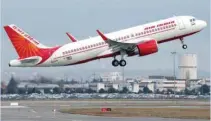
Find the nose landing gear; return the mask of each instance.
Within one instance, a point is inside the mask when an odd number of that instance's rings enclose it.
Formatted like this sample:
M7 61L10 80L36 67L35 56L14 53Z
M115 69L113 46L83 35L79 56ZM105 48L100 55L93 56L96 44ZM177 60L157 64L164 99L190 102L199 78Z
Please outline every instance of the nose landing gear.
M187 49L187 45L185 44L183 44L182 47L183 49Z
M181 44L182 42L182 47L183 49L187 49L188 46L185 44L184 43L183 38L180 38Z

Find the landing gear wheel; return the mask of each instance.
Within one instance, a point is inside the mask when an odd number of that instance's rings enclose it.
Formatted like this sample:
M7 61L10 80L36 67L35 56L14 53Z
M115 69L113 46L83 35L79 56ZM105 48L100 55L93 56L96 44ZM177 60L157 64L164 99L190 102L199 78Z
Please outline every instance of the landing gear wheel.
M183 44L182 47L183 49L187 49L187 45L185 44Z
M115 59L112 61L112 65L115 67L117 67L119 65L119 61Z
M126 63L127 64L125 60L120 60L120 63L119 61L120 66L124 67L125 65L126 67Z

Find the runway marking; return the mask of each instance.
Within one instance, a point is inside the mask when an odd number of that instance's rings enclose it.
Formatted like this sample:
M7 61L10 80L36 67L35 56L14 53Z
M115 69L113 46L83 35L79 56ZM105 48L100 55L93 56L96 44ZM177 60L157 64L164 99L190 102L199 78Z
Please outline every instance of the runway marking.
M34 113L38 113L36 111L32 109L31 111Z
M41 116L36 116L36 118L41 118Z
M29 108L25 106L1 106L1 109L8 109L21 108Z
M70 106L72 105L59 105L62 107Z

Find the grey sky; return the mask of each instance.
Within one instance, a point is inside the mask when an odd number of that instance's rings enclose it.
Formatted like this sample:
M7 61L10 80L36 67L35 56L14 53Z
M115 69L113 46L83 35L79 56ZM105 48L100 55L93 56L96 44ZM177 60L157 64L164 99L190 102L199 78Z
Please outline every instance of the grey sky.
M70 41L65 34L67 31L71 33L80 40L92 36L97 36L95 29L100 29L104 32L109 32L142 24L153 21L170 17L174 15L192 15L199 19L206 20L210 26L210 13L209 0L149 0L145 1L139 0L89 0L61 0L57 1L49 0L36 0L32 1L26 0L2 0L2 26L8 24L15 24L31 35L42 43L49 46L60 45L70 42ZM124 70L168 70L172 68L172 58L169 52L176 50L180 55L184 53L196 53L198 56L198 61L199 69L203 71L209 72L210 62L210 28L208 27L198 34L187 38L185 38L185 43L189 45L187 50L182 50L180 41L174 41L159 45L159 52L153 55L142 57L137 57L127 58L128 64ZM111 62L112 58L102 60L98 60L80 65L66 67L46 68L9 68L8 65L9 60L17 58L17 55L8 38L4 31L2 31L1 47L2 49L2 72L30 73L35 71L46 74L57 76L57 74L65 74L75 75L76 72L83 72L83 70L102 70L106 68L110 70L119 70L121 69L112 67ZM2 73L3 77L6 74Z

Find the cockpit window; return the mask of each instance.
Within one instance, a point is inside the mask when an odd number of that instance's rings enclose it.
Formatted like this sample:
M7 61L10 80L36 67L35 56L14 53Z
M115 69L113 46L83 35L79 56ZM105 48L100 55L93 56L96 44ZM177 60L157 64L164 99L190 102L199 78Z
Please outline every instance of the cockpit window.
M194 18L190 19L190 21L191 25L195 25L195 23L196 19Z

